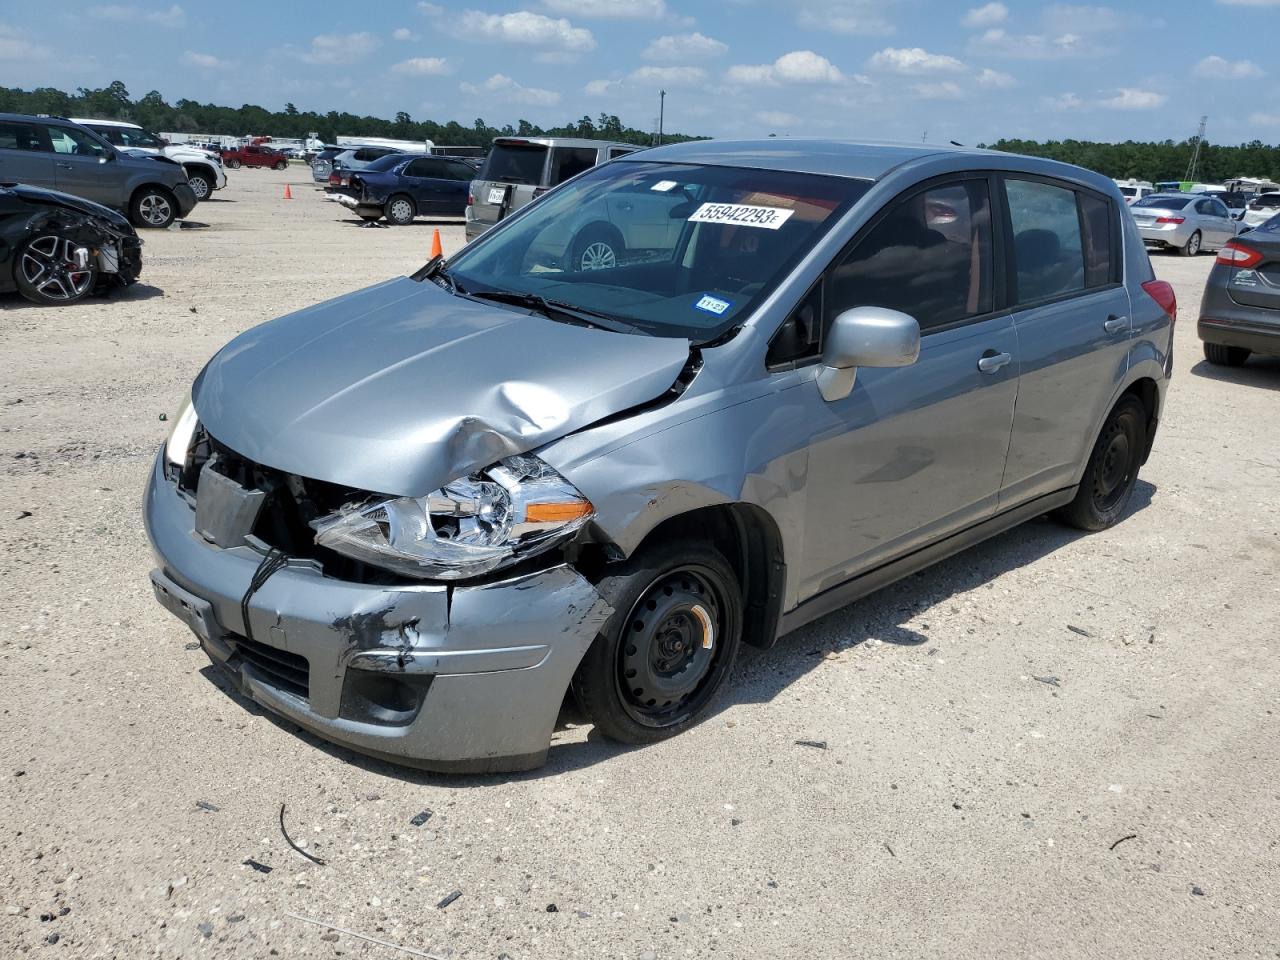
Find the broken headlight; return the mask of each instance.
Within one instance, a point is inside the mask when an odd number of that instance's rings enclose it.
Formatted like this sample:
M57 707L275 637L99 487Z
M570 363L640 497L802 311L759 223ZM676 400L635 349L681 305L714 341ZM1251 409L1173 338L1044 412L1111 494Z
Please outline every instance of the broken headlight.
M452 481L426 497L402 497L348 504L337 512L312 522L316 543L349 557L411 577L450 580L478 576L550 549L576 533L593 515L593 505L565 479L537 457L524 455L507 458L483 471Z
M165 456L166 462L181 469L185 466L195 431L198 425L198 418L189 393L184 399L165 446Z

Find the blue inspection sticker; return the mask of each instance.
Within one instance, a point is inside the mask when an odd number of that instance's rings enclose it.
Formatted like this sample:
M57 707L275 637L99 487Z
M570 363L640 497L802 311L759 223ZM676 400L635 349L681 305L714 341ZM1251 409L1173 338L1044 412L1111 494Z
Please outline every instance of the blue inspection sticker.
M726 311L732 307L732 303L708 294L704 294L694 305L695 309L710 313L718 316L723 315Z

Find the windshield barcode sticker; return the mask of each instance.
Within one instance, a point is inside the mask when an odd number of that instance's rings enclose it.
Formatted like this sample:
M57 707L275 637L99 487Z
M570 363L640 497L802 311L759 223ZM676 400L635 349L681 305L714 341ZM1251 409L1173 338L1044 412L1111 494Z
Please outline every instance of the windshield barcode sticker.
M701 222L749 226L773 230L779 229L793 214L793 210L770 207L733 204L705 203L689 218L690 222Z

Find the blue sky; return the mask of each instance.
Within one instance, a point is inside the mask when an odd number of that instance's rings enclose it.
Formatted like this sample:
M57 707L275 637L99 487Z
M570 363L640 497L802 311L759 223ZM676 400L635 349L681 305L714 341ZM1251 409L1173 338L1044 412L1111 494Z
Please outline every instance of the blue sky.
M632 126L649 127L657 116L658 90L667 89L667 129L721 136L804 134L866 138L975 142L1004 138L1181 139L1193 133L1201 113L1210 115L1208 134L1213 142L1280 141L1280 63L1273 54L1280 27L1280 0L1184 0L1104 6L1010 0L968 3L939 0L464 0L309 1L300 5L236 0L71 5L77 9L1 0L0 84L14 86L99 86L121 78L135 97L157 88L169 99L310 109L390 116L401 109L418 119L554 124L607 111Z

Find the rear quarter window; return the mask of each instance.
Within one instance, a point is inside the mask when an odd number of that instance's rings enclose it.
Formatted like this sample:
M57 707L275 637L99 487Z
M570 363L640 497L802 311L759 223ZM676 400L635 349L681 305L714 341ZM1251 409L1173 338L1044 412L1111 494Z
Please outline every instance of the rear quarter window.
M555 186L595 166L597 158L597 148L577 148L559 147L552 150L550 170L548 180L548 186Z
M536 185L540 186L547 153L547 146L540 144L517 145L509 144L496 144L486 159L479 178L484 180Z
M0 149L27 151L45 151L39 129L35 124L18 121L0 121Z

